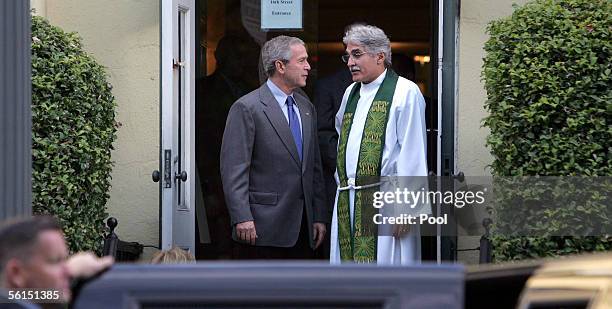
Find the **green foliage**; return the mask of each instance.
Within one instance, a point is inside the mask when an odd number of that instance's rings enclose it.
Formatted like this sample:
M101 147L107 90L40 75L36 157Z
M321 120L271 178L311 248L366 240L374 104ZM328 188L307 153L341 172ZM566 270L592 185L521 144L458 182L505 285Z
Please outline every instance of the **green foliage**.
M495 261L502 261L519 260L546 257L552 257L562 255L575 254L583 252L602 251L610 250L612 247L612 239L609 237L597 237L593 236L583 237L562 237L558 236L546 237L503 237L497 236L493 238L494 248L494 257Z
M494 240L495 244L494 253L496 260L512 260L537 257L571 254L586 251L600 251L612 248L612 237L607 236L612 229L612 211L611 204L612 178L587 176L558 177L550 176L524 177L494 177L494 206L492 234L496 236ZM569 235L582 236L587 237L570 237Z
M53 214L61 221L71 251L90 250L100 251L104 228L103 221L106 216L106 203L108 199L112 166L111 156L112 144L116 137L115 104L104 68L82 49L80 38L74 33L66 33L40 17L34 16L32 20L32 73L33 189L33 208L35 214Z
M490 115L484 119L484 125L492 130L486 141L494 157L494 161L491 166L493 174L499 176L517 176L538 175L561 176L575 175L586 176L610 176L612 171L610 160L612 128L609 122L612 117L611 53L612 49L612 2L608 0L536 0L521 7L516 7L512 16L490 23L487 30L491 37L485 44L486 55L482 73L488 97L485 106ZM511 260L533 257L559 255L584 251L607 250L612 248L610 237L534 237L510 238L497 235L494 240L494 256L496 260Z

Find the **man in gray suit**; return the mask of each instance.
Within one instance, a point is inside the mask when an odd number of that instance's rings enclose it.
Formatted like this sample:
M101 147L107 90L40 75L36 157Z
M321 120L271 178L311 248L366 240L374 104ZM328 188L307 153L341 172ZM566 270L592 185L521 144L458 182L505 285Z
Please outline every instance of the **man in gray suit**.
M223 188L233 230L233 238L238 244L237 258L262 258L266 259L311 258L314 250L322 243L326 230L325 224L330 220L324 198L324 190L315 111L309 99L295 90L305 86L310 67L304 42L296 37L278 36L265 43L261 51L262 60L268 80L262 86L237 100L230 109L223 137L220 165Z

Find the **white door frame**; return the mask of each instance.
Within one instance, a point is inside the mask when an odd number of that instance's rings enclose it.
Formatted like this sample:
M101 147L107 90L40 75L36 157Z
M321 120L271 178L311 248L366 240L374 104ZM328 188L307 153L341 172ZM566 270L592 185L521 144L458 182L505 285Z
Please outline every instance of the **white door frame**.
M437 139L436 137L437 145L437 164L436 175L441 176L442 174L442 141L441 137L443 128L442 123L442 85L443 81L442 76L442 68L444 41L443 31L444 19L444 0L438 0L438 21L437 25L438 37L438 47L437 54L435 57L435 64L437 67L436 71L437 87L437 119ZM441 226L437 224L436 239L436 260L439 265L441 262ZM441 216L441 205L439 203L436 216ZM442 190L440 182L436 182L439 186L435 189L440 192Z
M161 0L161 62L161 153L160 157L161 175L161 226L160 241L162 250L166 250L175 245L194 253L195 245L195 59L195 0ZM182 172L186 172L186 179L182 180L180 176Z
M437 42L438 46L436 61L437 68L436 72L438 108L438 128L437 145L438 149L437 166L437 176L454 177L457 172L457 122L457 69L457 58L458 32L459 0L438 0L438 21L437 26L438 38ZM449 243L453 243L455 251L457 249L455 241L446 239L446 248L443 248L442 225L437 225L437 262L441 262L449 252L442 252L442 250L449 250ZM438 191L449 189L440 187L441 181L438 181ZM440 203L437 215L441 215L441 205ZM449 238L454 236L445 236Z

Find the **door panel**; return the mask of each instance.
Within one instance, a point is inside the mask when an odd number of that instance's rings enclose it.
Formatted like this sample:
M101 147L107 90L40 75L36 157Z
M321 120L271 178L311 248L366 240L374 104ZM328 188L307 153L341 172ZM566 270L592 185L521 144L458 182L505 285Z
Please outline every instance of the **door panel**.
M161 43L161 156L162 175L161 192L161 249L167 249L176 246L194 252L195 189L194 139L195 104L195 58L194 29L195 25L194 0L162 0Z

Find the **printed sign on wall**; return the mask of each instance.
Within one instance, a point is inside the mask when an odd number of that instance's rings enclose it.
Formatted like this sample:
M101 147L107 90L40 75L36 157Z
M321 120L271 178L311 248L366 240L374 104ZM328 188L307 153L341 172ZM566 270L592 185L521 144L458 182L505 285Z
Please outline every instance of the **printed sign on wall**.
M302 29L302 0L261 0L261 29Z

